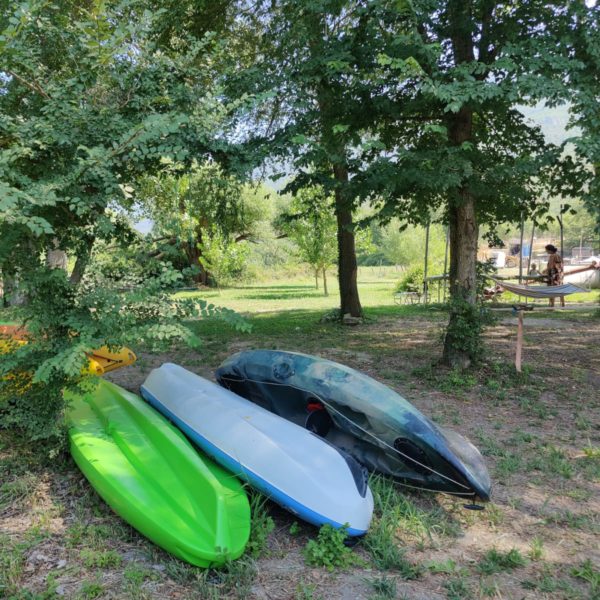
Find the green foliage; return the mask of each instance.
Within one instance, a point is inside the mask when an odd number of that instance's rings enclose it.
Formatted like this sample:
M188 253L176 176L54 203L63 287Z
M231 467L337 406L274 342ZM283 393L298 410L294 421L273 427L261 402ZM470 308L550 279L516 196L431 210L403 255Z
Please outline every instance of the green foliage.
M489 575L500 572L513 570L526 565L527 561L515 547L507 552L503 552L493 548L486 553L477 566L478 571L485 575Z
M383 226L380 236L376 244L389 263L409 267L423 265L425 253L425 228L421 226L410 225L401 230L398 220L394 220L389 225ZM444 267L446 251L446 234L445 229L442 225L433 223L430 227L428 273L429 275L442 274Z
M327 270L336 259L338 250L337 241L337 226L335 217L333 213L333 199L319 186L298 190L287 212L282 214L279 220L280 227L296 244L300 260L309 264L312 268L316 277Z
M248 249L245 243L240 244L230 237L222 233L217 228L204 232L202 242L198 245L201 252L199 259L200 263L209 274L217 287L228 284L235 279L241 277L248 255Z
M337 568L345 569L356 563L356 557L350 548L346 547L344 543L347 537L346 528L336 528L327 524L320 528L318 536L316 540L309 540L303 551L306 561L309 565L326 567L328 571L333 571Z
M415 292L422 293L423 289L424 271L422 266L414 266L405 272L395 287L395 292Z
M227 173L218 164L208 161L201 164L194 162L188 170L183 164L165 160L160 174L142 177L138 197L143 209L143 214L154 221L153 234L163 241L159 245L160 254L179 253L189 267L200 269L199 260L203 270L210 273L220 284L225 284L227 279L239 274L248 250L244 241L256 235L265 216L267 191L244 184L237 178ZM195 278L202 283L208 283L207 276Z
M383 600L396 598L397 586L396 579L384 575L379 578L371 579L367 581L375 593L375 595L370 597L370 600Z
M446 581L443 585L446 590L448 600L466 600L473 597L473 593L466 581L462 577L458 577Z
M106 569L118 567L122 562L122 556L114 550L107 550L99 551L87 549L82 551L80 556L84 565L89 569L94 568Z
M600 598L600 570L594 567L592 561L588 558L577 567L574 567L571 571L571 575L575 577L583 580L589 583L590 587L591 597L594 599Z
M275 528L275 524L271 516L268 515L267 508L267 498L258 492L253 491L250 498L251 512L251 531L249 540L246 549L246 554L253 558L259 558L267 553L268 538Z
M488 321L487 311L480 304L472 304L460 298L451 298L448 304L450 313L450 320L444 336L445 347L452 348L452 353L467 356L471 363L476 363L481 359L483 346L481 335L484 326ZM452 366L462 367L460 362L451 361Z
M50 270L43 267L28 273L27 286L28 303L21 311L32 340L4 357L0 366L0 405L4 426L21 429L30 439L42 439L60 436L62 431L63 393L64 389L80 389L92 382L92 377L81 371L87 363L86 352L104 345L114 348L126 345L135 348L139 344L159 350L169 348L175 340L181 340L196 346L200 342L192 331L181 323L183 319L198 318L218 318L244 331L249 327L234 311L218 308L201 299L186 298L173 300L169 292L174 283L181 279L181 274L165 267L157 277L146 280L143 286L128 292L120 292L116 284L98 286L91 280L80 286L72 286L63 270Z

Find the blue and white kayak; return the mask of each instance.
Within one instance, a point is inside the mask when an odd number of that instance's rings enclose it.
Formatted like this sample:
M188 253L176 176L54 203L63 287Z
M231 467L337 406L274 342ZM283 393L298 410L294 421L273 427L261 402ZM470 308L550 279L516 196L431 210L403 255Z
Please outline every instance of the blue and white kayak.
M141 393L144 398L178 427L196 444L217 462L283 507L304 520L317 526L329 524L337 528L346 526L348 535L357 536L365 534L369 526L373 510L373 496L368 486L366 470L354 459L309 431L268 411L224 388L177 365L168 363L152 371L141 387Z

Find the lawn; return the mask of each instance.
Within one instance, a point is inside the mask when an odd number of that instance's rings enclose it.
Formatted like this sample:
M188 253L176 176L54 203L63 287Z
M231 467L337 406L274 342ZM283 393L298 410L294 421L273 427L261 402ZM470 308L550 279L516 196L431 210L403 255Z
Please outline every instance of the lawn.
M253 327L251 334L236 333L217 321L191 323L205 343L198 351L180 348L159 355L135 347L140 359L135 366L112 373L111 379L135 391L151 368L169 359L208 377L226 356L242 348L273 347L319 354L363 371L397 390L435 421L467 436L485 455L493 481L493 498L484 511L465 510L464 502L440 495L412 492L378 476L370 481L376 500L376 512L370 533L354 548L346 566L330 570L307 564L303 550L318 532L272 504L255 497L252 552L220 571L202 571L172 558L135 533L103 504L65 452L52 461L41 448L27 446L6 432L0 432L0 595L16 598L164 598L367 599L404 598L414 600L469 599L549 599L581 600L600 599L600 393L600 320L592 309L526 315L524 373L517 376L512 366L516 329L511 312L498 311L499 321L485 332L486 349L480 366L467 374L438 367L445 312L438 306L396 306L392 300L394 277L364 272L359 285L368 317L364 325L347 328L320 318L336 305L335 288L327 299L311 288L309 281L275 282L202 294L212 302L242 311ZM335 548L331 539L323 545Z

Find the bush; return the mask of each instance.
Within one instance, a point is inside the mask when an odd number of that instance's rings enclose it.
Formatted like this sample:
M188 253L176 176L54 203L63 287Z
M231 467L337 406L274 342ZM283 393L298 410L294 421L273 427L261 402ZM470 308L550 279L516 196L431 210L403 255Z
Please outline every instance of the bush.
M218 308L206 301L189 298L174 300L169 291L182 278L181 274L164 266L158 277L148 278L132 291L119 293L119 281L110 286L105 278L100 285L91 278L79 286L71 285L65 272L59 269L40 268L30 272L23 280L28 302L20 311L20 316L26 323L30 338L27 344L9 349L0 362L0 414L3 427L19 430L30 440L53 438L59 448L63 438L64 390L80 391L91 384L94 379L83 370L88 361L86 354L93 349L106 345L111 348L142 345L147 348L165 351L176 339L195 346L200 340L181 322L185 319L215 317L223 319L240 330L247 330L247 324L232 311Z
M397 284L394 292L422 292L423 288L424 271L422 266L414 266L407 270Z

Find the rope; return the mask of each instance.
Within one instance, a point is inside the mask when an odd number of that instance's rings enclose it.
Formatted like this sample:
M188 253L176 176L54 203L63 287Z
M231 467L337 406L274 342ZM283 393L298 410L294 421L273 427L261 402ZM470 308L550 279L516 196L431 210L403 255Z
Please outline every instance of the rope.
M302 392L311 394L331 410L336 413L352 425L373 438L380 444L393 451L423 468L426 469L442 478L447 480L469 491L470 488L437 471L429 466L421 463L417 460L405 454L355 423L349 418L323 399L317 394L303 388L290 384L286 384L274 382L268 382L255 380L245 377L241 380L221 376L221 379L236 382L249 382L293 388ZM414 487L414 489L422 489L426 491L440 491L438 490L427 490L427 488L421 488L401 483L407 487ZM461 495L455 491L454 494ZM447 493L453 494L452 491Z

